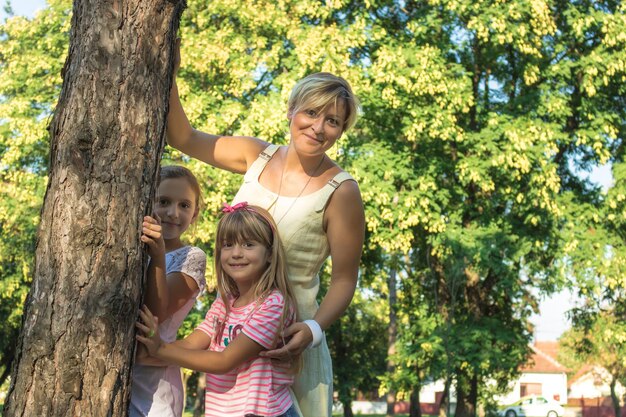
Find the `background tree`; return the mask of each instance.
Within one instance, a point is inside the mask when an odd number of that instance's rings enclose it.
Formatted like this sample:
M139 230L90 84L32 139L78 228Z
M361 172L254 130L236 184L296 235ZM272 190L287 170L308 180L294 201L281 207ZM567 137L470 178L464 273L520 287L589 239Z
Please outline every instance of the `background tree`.
M563 111L553 115L563 120L567 137L560 145L559 157L570 162L561 166L563 189L562 198L567 201L564 212L567 221L563 228L566 255L561 265L572 278L572 286L581 300L580 305L572 311L574 328L566 333L561 340L569 352L606 368L612 376L611 393L615 411L619 416L619 401L615 398L614 387L616 380L624 383L623 342L626 338L626 329L623 325L626 302L626 252L624 226L625 210L624 134L626 130L624 99L626 72L626 40L623 36L626 8L619 2L557 2L556 19L563 31L570 35L558 37L559 52L563 57L554 68L552 82L561 86ZM593 165L611 164L614 182L608 189L604 190L577 175L574 169L589 170Z
M374 14L371 24L390 37L370 47L371 98L377 109L365 108L375 122L369 129L377 138L390 138L370 153L365 146L362 154L369 167L388 164L382 176L390 185L366 194L366 204L376 215L368 216L370 227L385 233L384 245L402 245L401 251L415 253L407 267L416 270L426 297L438 314L445 355L437 355L435 361L443 361L446 381L455 380L457 396L457 415L474 415L481 390L495 377L503 387L526 358L530 333L526 322L536 303L532 292L535 286L550 290L559 271L550 268L551 261L558 255L558 208L553 202L559 190L557 171L550 152L555 140L550 126L527 115L528 109L520 106L532 96L532 89L519 100L516 94L506 97L507 88L523 90L529 82L508 79L513 68L503 65L506 45L531 61L532 54L540 54L541 38L552 29L546 3L444 1L440 2L407 2L403 7L388 1L387 13ZM479 352L472 340L491 340L494 328L503 329L497 338L503 345ZM452 338L463 328L466 339ZM364 161L357 172L367 172ZM365 179L363 189L372 183Z
M0 113L2 117L0 124L0 333L0 387L4 384L10 373L23 313L23 306L33 275L36 231L47 179L49 146L47 128L50 116L59 95L61 80L60 75L68 48L68 38L70 23L70 1L54 1L33 20L17 17L9 18L0 28Z
M142 287L142 260L138 236L139 226L152 198L165 130L166 110L171 83L172 55L180 14L184 6L183 2L163 2L159 6L139 1L123 3L93 2L89 4L76 4L72 17L69 54L62 71L64 82L51 124L49 179L39 227L33 283L27 299L5 414L10 415L125 415L129 396L130 367L134 348L134 328Z
M397 314L399 344L393 362L422 369L419 379L399 366L384 377L385 385L413 399L427 378L443 378L448 389L457 384L458 415L472 415L506 385L526 359L532 331L528 319L537 308L537 298L568 284L590 300L588 311L623 305L624 249L626 194L624 160L625 72L624 6L615 1L520 0L515 2L454 0L404 1L212 1L210 9L200 2L192 2L182 21L183 61L179 79L180 94L193 125L214 133L254 135L279 144L287 142L286 101L292 86L305 74L323 69L348 78L363 102L364 111L359 125L340 140L333 156L359 181L366 207L367 239L355 308L337 328L345 337L350 317L360 317L362 307L377 317L373 324ZM187 159L171 150L166 159L190 166L204 180L207 204L205 220L197 225L195 240L210 249L216 207L231 198L242 178ZM3 177L10 185L29 172L27 156L9 145L22 125L0 128L7 161L14 161L14 174ZM26 277L26 253L2 249L2 267L13 274L1 291L17 295L15 284ZM606 193L585 179L584 171L610 162L615 183ZM3 226L26 231L33 218L26 209L2 218ZM352 391L346 376L335 385L345 402ZM31 90L2 93L15 111L21 107L10 101ZM19 205L19 187L13 186L8 204ZM15 237L3 238L3 247L20 248ZM333 355L341 355L342 343L353 343L345 338L333 345ZM378 303L395 293L397 301L382 308ZM431 343L432 355L418 349ZM356 336L376 331L360 327ZM476 340L494 342L477 349ZM35 124L42 120L30 114L25 117ZM9 57L16 45L1 51ZM43 55L39 61L52 65Z
M617 316L615 311L608 310L592 316L591 320L585 323L579 321L577 326L567 331L559 340L562 349L559 354L565 365L573 369L579 369L584 365L597 365L606 369L610 376L610 380L606 381L609 385L615 416L621 416L621 399L616 392L616 383L626 384L626 337L626 327L623 314Z
M375 392L379 384L378 377L385 372L386 350L386 338L384 337L386 324L378 310L382 309L380 300L365 298L362 293L357 293L347 311L339 320L337 324L330 327L327 332L329 347L332 351L334 384L338 394L338 399L343 406L343 417L353 417L351 404L358 392L365 393Z

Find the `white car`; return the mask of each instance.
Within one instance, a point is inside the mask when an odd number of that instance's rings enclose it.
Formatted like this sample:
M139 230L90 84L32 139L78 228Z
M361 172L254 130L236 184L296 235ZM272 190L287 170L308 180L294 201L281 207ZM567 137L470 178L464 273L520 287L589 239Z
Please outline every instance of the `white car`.
M564 417L564 409L558 402L541 396L531 395L522 398L516 402L498 411L498 414L505 417Z

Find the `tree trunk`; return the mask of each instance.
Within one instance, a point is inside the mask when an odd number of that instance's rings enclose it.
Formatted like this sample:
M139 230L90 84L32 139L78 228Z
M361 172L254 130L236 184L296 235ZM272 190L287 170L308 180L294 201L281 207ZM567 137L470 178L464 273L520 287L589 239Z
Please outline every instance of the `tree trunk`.
M346 417L353 417L354 415L352 410L351 407L352 400L347 400L342 402L343 408L343 416Z
M615 415L617 417L621 417L621 413L620 400L616 392L615 387L616 389L617 378L613 375L611 380L610 387L610 392L613 406Z
M477 417L478 393L478 377L476 373L474 373L471 378L470 383L470 394L468 400L469 417Z
M466 382L460 370L457 370L456 389L456 402L455 417L469 417L467 407Z
M204 416L205 406L205 398L206 378L204 373L200 373L198 380L196 391L196 397L193 408L193 417L200 417Z
M142 290L144 262L139 239L142 216L149 212L164 138L175 39L181 12L185 6L183 0L94 0L74 2L69 52L63 72L63 87L50 128L51 141L49 179L39 227L34 278L27 300L4 416L125 416L130 392L130 372L134 350L135 323Z
M395 365L390 357L395 354L395 346L397 335L397 328L395 306L397 299L396 289L397 273L395 266L390 271L388 283L389 293L389 320L390 320L388 332L388 348L387 371L389 374L393 373L395 369ZM395 405L396 399L394 390L389 390L386 396L387 409L386 416L395 416Z
M411 393L410 400L410 404L409 417L422 417L421 411L420 398L420 394L421 384L416 387L414 387Z
M465 396L465 393L457 387L456 396L456 402L455 417L468 417L467 407L466 406L467 404Z
M444 388L440 401L438 405L438 417L445 417L450 414L449 409L449 405L450 401L449 400L450 392L451 378L448 376L445 381Z
M478 379L476 375L469 376L460 372L457 373L457 399L455 417L476 417L476 407L478 392Z

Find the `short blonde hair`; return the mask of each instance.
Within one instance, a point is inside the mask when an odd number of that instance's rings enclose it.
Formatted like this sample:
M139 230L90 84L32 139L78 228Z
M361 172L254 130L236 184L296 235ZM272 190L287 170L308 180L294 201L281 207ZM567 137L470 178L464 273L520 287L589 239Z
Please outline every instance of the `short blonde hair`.
M289 114L294 114L305 109L324 109L333 102L336 106L338 100L343 100L346 106L346 117L343 123L343 131L349 130L356 122L358 113L360 109L360 104L358 99L353 92L349 83L343 78L329 73L319 72L307 76L297 82L292 91L288 103Z

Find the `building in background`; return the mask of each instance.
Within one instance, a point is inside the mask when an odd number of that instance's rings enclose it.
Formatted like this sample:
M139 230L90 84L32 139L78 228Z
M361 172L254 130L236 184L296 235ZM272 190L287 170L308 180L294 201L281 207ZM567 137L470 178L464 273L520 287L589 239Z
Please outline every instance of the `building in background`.
M511 384L512 389L510 393L500 398L500 403L505 404L509 404L517 401L524 396L533 395L538 395L555 400L561 404L567 404L568 398L567 368L557 361L558 351L559 346L557 341L538 341L530 346L533 352L530 359L521 369L521 374L518 380Z

